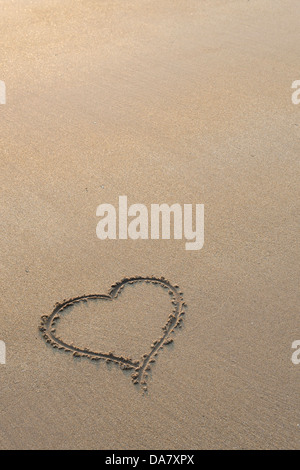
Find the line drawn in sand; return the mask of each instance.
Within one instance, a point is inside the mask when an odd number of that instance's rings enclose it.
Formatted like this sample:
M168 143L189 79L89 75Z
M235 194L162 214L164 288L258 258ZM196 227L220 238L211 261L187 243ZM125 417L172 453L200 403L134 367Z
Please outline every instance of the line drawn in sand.
M53 347L73 354L74 357L85 357L93 361L100 361L113 362L119 365L122 370L133 369L131 377L134 384L139 385L146 393L148 373L158 354L164 345L170 344L174 341L171 335L177 327L181 328L186 305L183 299L183 294L179 289L179 285L172 285L168 280L163 277L148 276L150 277L136 276L137 277L124 278L120 281L112 285L108 294L90 294L72 298L61 303L56 303L52 312L50 315L43 315L41 318L41 324L39 328L46 342ZM67 313L68 308L79 302L86 302L89 300L107 300L112 301L118 297L123 289L126 285L137 283L150 283L160 286L168 291L171 299L172 311L169 315L166 322L162 328L162 334L160 338L152 343L150 348L150 352L143 354L140 360L136 360L129 357L115 355L113 352L96 352L86 348L82 349L72 344L68 344L56 335L56 323L60 320L62 315Z

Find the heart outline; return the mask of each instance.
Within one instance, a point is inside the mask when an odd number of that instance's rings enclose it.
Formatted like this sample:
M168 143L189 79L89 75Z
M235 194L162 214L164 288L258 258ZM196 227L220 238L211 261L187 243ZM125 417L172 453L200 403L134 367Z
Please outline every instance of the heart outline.
M45 341L55 348L68 352L72 352L74 357L86 357L91 360L96 361L104 360L119 364L121 369L135 369L135 371L131 376L133 383L139 384L146 392L148 372L151 368L150 364L154 362L159 350L165 345L169 344L174 341L170 336L177 327L181 327L182 318L185 313L186 304L183 300L183 293L179 291L179 285L172 285L170 281L163 277L147 276L136 276L134 277L126 277L111 286L108 294L89 294L71 298L60 303L56 303L51 314L41 316L41 323L39 328ZM97 300L101 299L111 301L115 300L127 284L141 283L139 282L151 283L162 287L169 290L169 293L172 298L173 311L169 315L166 322L162 328L163 332L162 336L151 344L151 348L149 353L143 354L141 360L135 360L130 357L118 356L111 352L107 353L103 352L96 352L86 348L82 349L72 344L65 343L61 338L55 336L56 330L55 326L56 322L60 320L63 310L79 302L86 302L90 299Z

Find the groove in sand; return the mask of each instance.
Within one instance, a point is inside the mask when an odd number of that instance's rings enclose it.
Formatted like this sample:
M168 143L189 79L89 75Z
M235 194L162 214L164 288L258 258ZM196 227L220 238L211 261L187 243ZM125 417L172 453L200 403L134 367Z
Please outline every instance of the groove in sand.
M177 327L181 327L182 318L185 313L184 308L186 305L183 300L183 294L179 290L179 286L170 284L172 283L163 277L148 276L150 277L135 276L137 277L124 278L119 282L113 284L107 294L90 294L72 298L56 304L51 314L42 316L41 324L39 328L45 340L54 347L68 352L72 352L74 357L86 357L94 361L106 360L108 362L118 363L121 369L135 369L131 376L133 383L141 386L146 392L148 372L151 368L151 364L155 362L155 358L164 345L170 344L173 340L170 336ZM145 353L140 360L135 360L130 357L118 356L111 352L96 352L86 348L82 349L72 344L68 344L55 335L56 331L55 326L57 321L59 321L64 310L79 302L85 302L91 299L98 299L112 301L118 297L124 287L128 284L133 284L135 283L150 283L161 286L162 288L167 289L171 298L173 309L162 329L163 332L160 338L152 343L149 353Z

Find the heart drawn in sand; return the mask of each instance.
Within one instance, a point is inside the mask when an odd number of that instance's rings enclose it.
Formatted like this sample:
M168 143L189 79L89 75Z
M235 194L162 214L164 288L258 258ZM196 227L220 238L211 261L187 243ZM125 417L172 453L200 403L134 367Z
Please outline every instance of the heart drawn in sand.
M134 384L139 384L146 392L148 372L151 368L151 364L155 362L155 358L164 345L169 344L173 342L171 335L177 327L181 327L182 317L185 313L184 308L186 305L183 300L183 294L179 290L179 286L171 284L168 280L163 277L159 278L152 276L148 277L136 276L138 277L125 278L111 286L108 294L90 294L72 298L56 304L51 314L42 316L40 330L47 343L51 344L55 348L57 348L73 354L74 357L86 357L93 361L102 361L118 363L121 369L134 369L131 376ZM118 297L124 287L128 284L133 284L136 283L150 283L158 285L167 290L170 296L172 307L172 311L168 316L165 324L162 328L162 333L161 337L153 342L149 352L144 354L140 360L135 360L130 357L118 356L111 352L100 352L92 351L87 348L82 349L72 344L68 344L56 335L56 324L61 318L74 304L91 300L110 300L112 301Z

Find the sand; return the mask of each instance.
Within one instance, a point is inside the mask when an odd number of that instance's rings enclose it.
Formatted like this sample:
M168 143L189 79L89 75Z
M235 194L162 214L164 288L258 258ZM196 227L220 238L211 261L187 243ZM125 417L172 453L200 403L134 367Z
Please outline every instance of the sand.
M0 365L0 449L295 449L300 447L300 365L293 365L291 343L300 338L298 282L297 218L299 193L299 151L300 106L291 104L291 83L299 78L299 33L300 13L298 0L128 0L18 0L0 1L0 80L6 81L7 103L0 106L1 180L1 289L0 340L6 341L7 365ZM131 370L121 370L118 361L93 361L86 357L75 357L46 343L39 330L42 315L51 316L55 303L92 294L107 294L114 283L133 276L165 278L182 293L187 306L182 326L173 332L174 342L160 349L147 378L147 391L132 383ZM76 347L138 359L151 351L153 341L158 340L172 310L168 294L159 285L142 283L125 287L120 298L100 307L79 303L58 324L62 338ZM186 251L182 240L99 240L96 236L96 207L103 203L117 204L119 195L126 195L131 203L205 204L205 244L200 251Z

